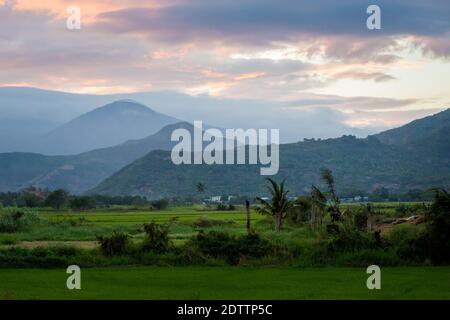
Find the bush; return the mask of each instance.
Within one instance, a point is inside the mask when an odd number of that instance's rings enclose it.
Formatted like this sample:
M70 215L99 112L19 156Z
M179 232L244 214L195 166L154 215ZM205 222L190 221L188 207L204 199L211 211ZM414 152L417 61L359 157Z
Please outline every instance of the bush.
M218 204L216 208L217 211L234 211L236 209L234 205L230 204L228 206L224 204Z
M423 231L418 230L416 226L406 224L397 226L389 233L388 240L390 245L398 257L406 261L415 262L423 262L426 258L426 248L425 244L423 240Z
M158 199L160 200L155 200L151 202L152 207L157 210L163 210L167 208L169 204L169 201L166 199Z
M208 228L218 226L222 226L231 225L235 223L234 221L229 221L231 220L225 221L227 220L210 219L207 217L200 217L192 224L195 226L201 228Z
M103 255L108 256L122 255L126 253L129 246L129 235L125 234L121 232L114 231L111 236L108 237L104 236L100 236L96 238L100 243L100 248Z
M450 263L450 195L447 191L440 189L435 190L435 198L433 203L427 214L429 221L424 230L420 234L412 236L410 235L397 245L398 254L403 258L419 262L423 262L429 260L434 264L440 265Z
M363 249L368 249L377 247L379 240L375 241L374 237L369 234L362 232L356 228L346 225L340 225L334 224L334 227L330 228L332 231L328 245L329 250L334 252L355 251Z
M78 249L71 247L52 247L46 248L40 247L32 249L14 247L6 250L0 250L0 267L42 267L46 268L61 267L66 267L66 266L74 263L75 258L79 253Z
M148 224L144 224L144 230L146 234L146 238L145 239L142 247L144 251L152 251L156 253L160 253L168 251L170 246L168 234L169 234L169 227L166 225L157 224L153 222Z
M356 228L360 230L366 230L367 228L367 209L364 207L360 207L353 212L353 222Z
M431 220L423 236L419 241L424 243L429 259L435 264L445 264L450 263L450 194L446 191L441 189L439 190L435 190L435 198L429 214Z
M405 217L415 215L428 215L429 209L423 202L422 204L418 204L410 205L401 204L396 207L395 212L396 217Z
M23 231L27 229L31 226L39 221L39 217L35 213L17 209L11 209L0 213L0 232L11 233L17 232L19 231Z
M192 238L190 242L186 245L195 247L203 254L216 258L223 258L228 263L232 265L236 265L242 257L252 257L256 258L268 255L272 252L274 252L274 246L268 241L261 238L258 234L254 233L238 237L222 232L212 231L208 233L200 232L196 237Z

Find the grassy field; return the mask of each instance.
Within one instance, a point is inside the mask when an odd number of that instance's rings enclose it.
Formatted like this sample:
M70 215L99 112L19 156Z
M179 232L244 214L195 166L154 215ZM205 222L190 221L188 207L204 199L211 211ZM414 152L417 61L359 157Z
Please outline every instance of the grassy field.
M201 230L206 231L217 230L236 235L246 234L245 223L246 212L241 206L234 211L219 211L202 206L179 206L157 211L122 206L79 212L67 210L36 209L39 220L28 229L13 233L0 233L0 249L8 250L12 247L21 247L31 249L39 247L72 246L82 249L83 254L78 256L95 268L82 268L82 290L69 291L65 286L67 275L64 269L46 269L10 268L6 263L4 269L0 268L0 299L269 299L450 299L450 267L383 267L383 265L398 266L395 254L377 251L342 252L336 258L335 267L315 267L317 262L330 257L317 246L324 241L324 232L311 232L307 222L299 225L286 222L281 233L273 231L272 219L261 215L252 209L252 228L273 244L279 244L300 255L279 259L274 255L256 260L243 260L239 267L231 267L222 260L213 259L204 264L175 264L170 252L159 260L151 255L137 263L129 257L106 258L101 256L96 239L98 235L108 235L114 230L119 230L131 235L131 241L138 245L144 241L143 224L151 222L168 223L170 241L178 248L182 248L190 238ZM382 268L382 289L373 291L366 289L367 275L364 268L347 268L347 266L368 266L373 259L379 261ZM381 203L374 206L380 213L376 219L389 219L398 216L397 203ZM402 225L394 227L407 231L420 230L423 225ZM343 209L355 207L362 204L342 204ZM42 252L34 253L37 260ZM103 264L108 259L113 262ZM36 264L26 265L34 268Z
M171 238L175 240L185 239L198 231L194 224L198 219L205 219L225 221L230 223L228 227L232 232L239 233L245 232L245 224L246 214L242 208L232 211L219 211L198 206L178 206L159 211L142 210L135 210L125 207L121 207L106 209L98 209L80 212L75 212L68 210L35 209L42 221L41 225L25 232L19 232L12 234L0 233L0 247L7 245L36 246L44 244L44 241L70 244L76 246L78 241L80 247L91 246L97 235L110 234L114 229L132 234L134 239L139 239L144 235L140 229L144 223L148 223L152 221L159 223L171 223L170 232ZM262 215L252 212L252 224L265 219ZM222 230L228 226L221 226Z
M129 267L125 268L82 269L81 290L68 290L65 285L67 277L65 270L47 269L0 269L0 299L193 299L364 299L450 299L450 267L428 267L382 268L381 290L367 290L366 285L367 273L361 268L263 268L228 267Z
M94 223L101 226L128 225L128 226L146 223L153 221L161 223L170 221L175 219L181 222L192 222L201 217L207 217L212 219L229 220L233 220L240 224L244 225L245 221L245 213L243 209L232 211L215 211L217 210L191 206L181 206L177 207L171 207L167 209L158 211L135 210L116 208L118 209L98 209L93 211L81 212L78 213L66 210L39 210L40 216L51 221L60 221L78 219L84 219L88 222ZM257 220L263 217L255 213L252 218Z

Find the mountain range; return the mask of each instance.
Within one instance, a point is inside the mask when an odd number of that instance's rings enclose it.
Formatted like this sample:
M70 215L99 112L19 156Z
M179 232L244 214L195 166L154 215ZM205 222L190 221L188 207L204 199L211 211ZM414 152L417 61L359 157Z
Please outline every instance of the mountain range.
M347 115L334 109L320 106L309 107L300 103L300 107L284 102L253 99L231 99L206 95L190 95L173 91L159 91L112 94L87 94L62 92L26 87L0 87L0 152L32 152L50 155L73 154L91 150L92 144L80 149L83 143L90 143L90 139L80 139L73 145L74 150L71 150L72 144L65 145L61 143L48 144L36 138L44 136L60 128L66 128L69 122L99 107L123 100L131 99L152 108L156 112L189 122L200 120L214 127L237 128L281 128L280 138L282 143L295 142L305 138L315 137L319 138L338 137L344 134L351 134L361 137L387 129L386 127L371 127L357 128L346 125ZM99 148L113 146L107 139L106 144L95 146ZM131 139L138 139L146 137L143 135L138 137L127 137ZM115 144L127 141L126 137ZM122 132L128 131L122 125ZM93 130L90 138L97 133Z
M129 141L114 147L99 149L73 156L48 156L22 153L0 154L0 190L18 190L29 185L50 189L64 188L74 193L86 192L115 195L138 194L153 198L195 194L195 184L201 181L207 186L207 194L237 193L242 194L253 194L265 192L264 177L259 175L259 167L254 165L236 165L232 166L218 165L184 165L176 166L172 164L169 151L174 143L169 140L172 130L182 127L192 131L192 125L185 123L177 123L164 128L157 133L144 139ZM448 110L424 120L435 122L437 126L448 123L434 133L424 132L419 125L411 129L410 125L405 126L405 130L412 130L411 136L418 137L411 142L399 142L387 144L383 142L386 136L385 132L363 139L358 139L352 136L345 136L336 139L316 140L309 140L292 144L281 144L280 149L280 170L276 179L288 178L288 186L295 192L303 192L313 183L317 184L319 180L318 174L321 168L328 167L334 171L340 191L370 190L382 186L397 190L404 190L437 186L448 186L450 179L449 123L446 118L450 112Z
M41 188L55 189L63 188L74 194L93 193L116 195L134 194L153 198L195 195L195 184L202 181L206 186L205 195L230 194L260 194L265 192L265 177L259 175L259 166L253 165L175 165L171 162L170 151L175 144L170 138L174 129L183 128L193 132L193 125L154 111L144 105L134 101L121 99L90 111L39 136L45 143L41 148L53 146L55 150L63 150L62 155L47 155L25 152L0 153L0 192L17 191L31 185ZM303 192L319 181L319 170L324 167L332 168L341 191L370 190L382 186L398 190L450 185L450 109L438 114L414 121L404 126L361 139L351 135L327 139L309 139L299 142L280 145L280 169L276 179L287 178L288 187L295 193Z
M439 123L446 120L446 127L433 134L422 132L420 126L414 126L416 137L410 142L401 142L393 137L388 137L394 144L387 144L382 141L389 136L385 133L358 140L355 136L344 136L340 138L321 140L311 140L290 144L280 144L280 170L274 179L281 180L287 178L287 186L294 195L306 192L312 184L320 184L319 170L326 167L333 171L339 192L350 193L359 192L364 193L372 191L380 186L400 192L416 189L422 189L440 186L450 188L450 124L447 119L450 109L425 120ZM151 198L184 196L194 196L196 192L196 184L201 181L206 187L205 195L220 195L225 194L254 195L267 194L265 177L259 175L259 167L254 165L173 165L168 151L153 151L125 167L104 181L90 192L97 194L122 195L128 194L145 196ZM404 128L399 128L394 133L399 134ZM409 126L403 130L411 130Z
M413 189L421 189L439 186L450 187L450 109L437 114L415 121L405 126L361 139L351 136L344 136L340 138L317 140L312 139L296 143L280 145L280 169L275 179L287 179L287 187L295 194L306 192L312 184L320 184L319 174L321 169L327 167L333 171L339 191L348 193L353 192L368 192L380 187L403 192ZM237 194L242 195L253 195L266 193L265 177L259 175L259 167L254 165L173 165L169 152L156 150L128 165L101 183L89 192L97 194L124 195L128 194L145 196L151 198L185 196L192 196L196 194L196 184L201 181L206 187L205 195Z

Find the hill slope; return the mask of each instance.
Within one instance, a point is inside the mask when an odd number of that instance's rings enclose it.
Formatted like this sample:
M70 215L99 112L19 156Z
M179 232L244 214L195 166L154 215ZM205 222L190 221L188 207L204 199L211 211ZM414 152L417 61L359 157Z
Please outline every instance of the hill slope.
M361 139L350 136L345 136L340 138L315 141L306 141L293 144L280 145L280 169L276 179L288 178L288 187L295 193L300 193L319 181L318 175L321 168L327 167L333 170L340 191L352 191L359 190L368 191L380 186L384 186L396 190L404 190L437 186L450 187L450 121L445 117L450 111L448 110L443 113L430 117L414 122L414 128L428 128L435 121L439 129L430 131L424 129L428 134L411 129L411 124L380 135ZM169 152L153 151L124 168L93 189L92 193L119 195L129 194L146 196L151 198L195 195L196 191L195 184L202 181L206 186L206 195L232 194L249 194L254 195L266 192L264 177L259 175L259 165L183 165L177 166L172 164ZM395 140L402 142L394 144Z
M448 129L450 121L450 109L448 109L438 113L421 119L415 120L403 126L382 132L373 136L385 144L398 145L406 145L411 144L419 140L427 139L427 137L431 137L437 133L444 129Z

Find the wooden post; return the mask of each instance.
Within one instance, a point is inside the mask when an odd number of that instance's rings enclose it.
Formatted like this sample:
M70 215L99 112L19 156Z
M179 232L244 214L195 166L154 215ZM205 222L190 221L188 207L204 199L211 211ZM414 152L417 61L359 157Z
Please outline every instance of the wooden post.
M246 201L246 223L247 233L250 233L250 203L247 199Z

